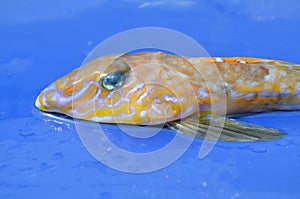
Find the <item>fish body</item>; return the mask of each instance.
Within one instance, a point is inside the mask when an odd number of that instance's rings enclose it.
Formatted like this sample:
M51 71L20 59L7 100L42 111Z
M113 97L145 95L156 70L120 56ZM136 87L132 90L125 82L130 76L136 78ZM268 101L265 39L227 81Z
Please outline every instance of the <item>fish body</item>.
M212 114L222 116L227 115L269 111L280 110L300 110L300 65L281 61L242 57L230 58L217 58L201 57L191 58L158 52L144 52L135 54L114 54L100 57L75 70L54 82L41 92L36 101L35 106L44 111L61 113L75 118L105 123L120 123L149 125L170 123L183 118L188 118L196 114L202 114L201 117Z

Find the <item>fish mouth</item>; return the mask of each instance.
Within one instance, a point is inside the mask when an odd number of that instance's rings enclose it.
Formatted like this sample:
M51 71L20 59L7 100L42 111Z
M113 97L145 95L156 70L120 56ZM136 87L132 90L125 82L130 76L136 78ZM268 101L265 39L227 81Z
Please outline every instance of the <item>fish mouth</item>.
M45 107L45 103L44 105L42 98L42 93L36 98L35 105L38 109L39 109L43 111L47 111L48 109L46 105Z

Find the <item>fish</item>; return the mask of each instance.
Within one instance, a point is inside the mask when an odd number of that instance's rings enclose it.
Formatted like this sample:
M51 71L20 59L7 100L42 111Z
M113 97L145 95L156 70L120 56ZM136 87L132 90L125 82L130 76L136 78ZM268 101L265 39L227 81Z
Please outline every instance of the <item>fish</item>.
M234 142L243 142L277 140L286 134L280 130L259 125L247 123L236 120L231 116L273 111L287 111L300 110L300 65L288 62L268 59L245 57L188 57L162 52L140 52L135 54L125 53L110 54L96 58L66 75L53 82L39 94L35 102L35 106L42 111L63 114L78 119L96 122L141 125L162 125L178 133L185 134L198 138Z

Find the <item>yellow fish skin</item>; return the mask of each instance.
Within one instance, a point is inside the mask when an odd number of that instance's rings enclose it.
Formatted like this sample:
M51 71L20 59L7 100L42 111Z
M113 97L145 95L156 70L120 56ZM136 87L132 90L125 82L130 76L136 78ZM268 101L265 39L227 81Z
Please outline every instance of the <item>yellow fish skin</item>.
M218 96L213 103L225 102L227 115L280 110L300 110L300 66L292 63L266 59L242 57L223 58L219 57L214 58L202 57L191 58L158 52L144 52L135 54L112 54L98 58L62 77L51 84L40 93L36 100L35 107L47 112L56 112L80 119L104 123L118 123L151 125L171 122L197 114L199 110L206 114L211 114L211 95ZM221 76L221 80L214 77L213 66L217 68ZM210 76L209 82L205 80L205 76ZM212 114L222 115L217 111Z

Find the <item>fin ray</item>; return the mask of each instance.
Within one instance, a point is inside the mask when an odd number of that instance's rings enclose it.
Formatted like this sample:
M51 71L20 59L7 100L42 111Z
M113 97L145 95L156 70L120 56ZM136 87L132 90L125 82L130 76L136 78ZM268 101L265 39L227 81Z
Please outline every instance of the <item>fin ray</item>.
M270 128L259 125L242 122L227 118L224 120L217 118L212 119L202 118L199 121L199 118L192 117L181 121L167 123L167 127L172 130L176 132L189 135L198 138L203 138L211 140L216 140L234 142L243 142L260 141L275 140L286 134L276 129ZM209 129L209 135L207 133Z

